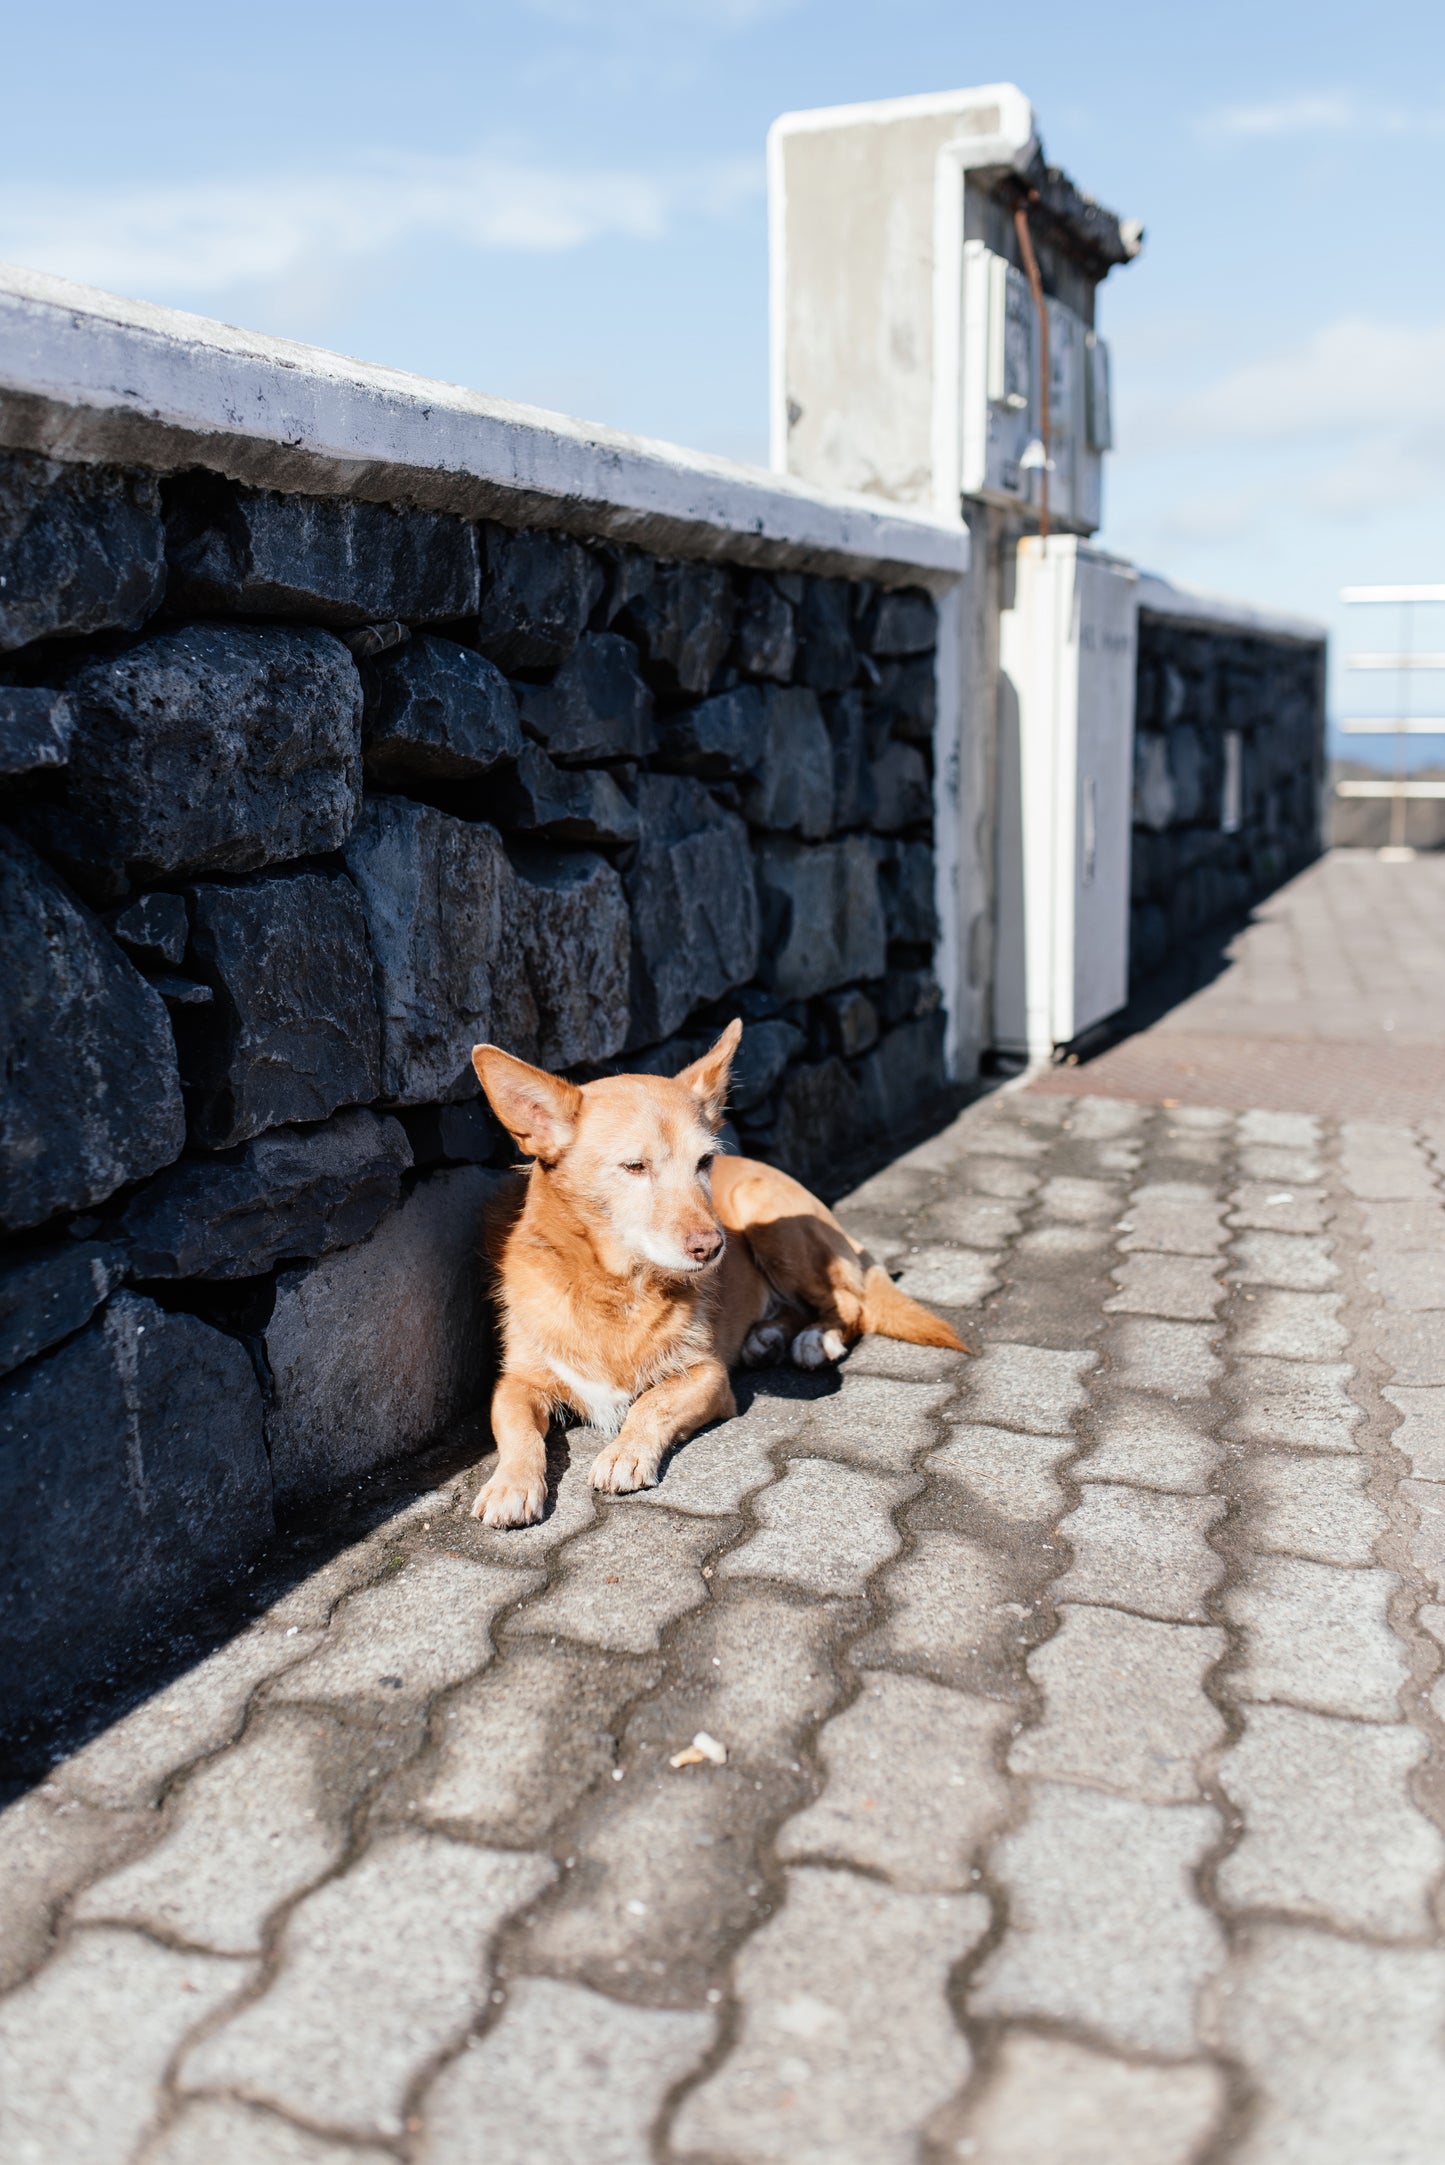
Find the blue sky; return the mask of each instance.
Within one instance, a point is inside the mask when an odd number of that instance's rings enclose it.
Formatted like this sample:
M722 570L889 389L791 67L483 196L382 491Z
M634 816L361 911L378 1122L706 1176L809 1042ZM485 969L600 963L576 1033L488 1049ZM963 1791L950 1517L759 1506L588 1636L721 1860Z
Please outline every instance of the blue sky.
M0 257L678 441L761 461L766 455L766 246L763 147L768 122L782 110L1012 78L1033 98L1049 154L1100 199L1147 224L1145 255L1103 289L1100 320L1114 347L1118 418L1103 540L1154 569L1344 624L1335 591L1346 582L1445 578L1445 217L1445 8L1278 4L981 6L926 0L418 0L406 11L367 0L248 0L247 7L59 0L23 11L11 0L4 30L10 93L0 155ZM1356 712L1387 709L1394 682L1373 676L1345 693ZM1397 627L1354 624L1337 645L1393 646ZM1416 707L1443 711L1445 679L1419 680ZM1421 637L1445 648L1445 611Z

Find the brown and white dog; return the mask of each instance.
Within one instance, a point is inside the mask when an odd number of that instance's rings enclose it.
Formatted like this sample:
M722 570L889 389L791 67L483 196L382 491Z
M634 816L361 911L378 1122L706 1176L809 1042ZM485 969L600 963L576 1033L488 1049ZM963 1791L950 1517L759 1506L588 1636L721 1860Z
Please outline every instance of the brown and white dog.
M794 1363L809 1369L837 1360L863 1332L965 1351L951 1328L901 1292L819 1201L781 1170L716 1151L731 1064L743 1025L734 1020L707 1054L673 1078L621 1074L578 1086L486 1044L473 1049L473 1065L495 1113L532 1163L512 1207L498 1212L487 1236L502 1320L504 1355L491 1410L499 1464L476 1498L473 1512L491 1526L525 1525L541 1518L546 1498L546 1439L554 1413L569 1408L610 1438L590 1469L594 1488L620 1493L653 1486L666 1451L707 1423L736 1413L728 1370L774 1359L789 1345Z

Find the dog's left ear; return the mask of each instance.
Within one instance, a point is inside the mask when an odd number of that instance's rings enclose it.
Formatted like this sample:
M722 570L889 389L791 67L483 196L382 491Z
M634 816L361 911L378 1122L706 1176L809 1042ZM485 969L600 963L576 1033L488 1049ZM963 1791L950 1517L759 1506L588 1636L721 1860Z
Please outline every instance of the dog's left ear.
M727 1092L730 1067L742 1034L743 1024L741 1018L735 1018L707 1053L680 1072L675 1079L694 1094L700 1103L705 1121L714 1128L721 1124Z

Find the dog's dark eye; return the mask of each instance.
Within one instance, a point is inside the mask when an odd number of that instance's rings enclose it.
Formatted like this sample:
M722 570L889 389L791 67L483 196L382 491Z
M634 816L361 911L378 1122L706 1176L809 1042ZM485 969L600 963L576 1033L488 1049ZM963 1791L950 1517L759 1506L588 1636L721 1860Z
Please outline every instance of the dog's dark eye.
M632 1174L640 1175L646 1173L648 1168L645 1161L624 1161L622 1169Z
M699 1173L705 1173L711 1170L714 1163L714 1153L707 1153L699 1160L697 1169Z

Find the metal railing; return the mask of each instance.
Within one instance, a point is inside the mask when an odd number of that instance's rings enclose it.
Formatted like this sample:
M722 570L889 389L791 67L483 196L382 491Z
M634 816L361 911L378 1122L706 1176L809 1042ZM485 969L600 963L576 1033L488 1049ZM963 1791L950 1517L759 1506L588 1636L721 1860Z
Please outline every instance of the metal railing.
M1379 853L1382 858L1399 861L1414 855L1407 843L1407 807L1411 800L1445 799L1445 780L1411 778L1406 771L1408 740L1413 735L1445 735L1445 716L1416 716L1408 713L1410 674L1417 670L1445 670L1445 652L1419 651L1414 646L1412 609L1421 604L1445 603L1445 584L1350 586L1341 590L1341 600L1350 605L1398 605L1401 609L1401 641L1399 650L1346 655L1343 666L1350 669L1398 672L1402 676L1401 711L1396 717L1359 717L1344 719L1336 724L1342 735L1391 735L1395 741L1394 773L1389 779L1337 779L1334 794L1344 798L1389 800L1391 806L1389 843Z

